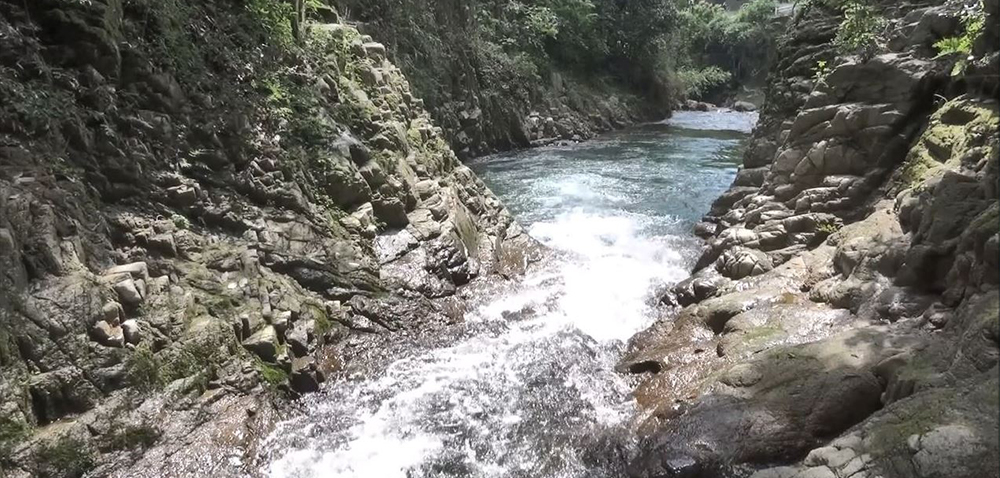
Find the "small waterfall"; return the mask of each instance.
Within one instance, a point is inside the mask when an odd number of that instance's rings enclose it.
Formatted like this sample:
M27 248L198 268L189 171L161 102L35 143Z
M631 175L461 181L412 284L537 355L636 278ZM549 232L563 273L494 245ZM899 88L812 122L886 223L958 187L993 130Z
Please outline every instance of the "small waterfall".
M372 376L329 383L325 392L306 398L305 413L279 425L263 448L270 451L264 473L272 478L516 477L613 477L622 475L623 451L630 441L629 424L634 411L630 383L612 370L628 339L656 319L647 299L655 286L684 279L699 245L688 233L691 225L734 177L742 137L748 114L714 112L682 114L668 123L643 126L570 147L539 149L479 160L473 167L540 241L557 251L552 259L531 269L526 276L467 315L463 337L445 347L413 351Z

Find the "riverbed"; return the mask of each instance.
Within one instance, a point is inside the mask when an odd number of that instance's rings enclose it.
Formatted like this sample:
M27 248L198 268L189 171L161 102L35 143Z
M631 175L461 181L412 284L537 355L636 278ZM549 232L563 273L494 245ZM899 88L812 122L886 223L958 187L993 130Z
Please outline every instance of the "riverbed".
M267 440L272 451L262 472L269 477L390 478L445 477L618 477L628 452L634 408L629 380L612 371L629 338L656 319L650 298L654 290L686 278L701 246L690 229L734 178L744 142L757 117L751 113L717 112L679 112L666 121L637 126L573 145L541 148L475 159L470 165L534 237L554 251L544 262L533 266L523 278L500 289L468 314L449 344L411 351L369 376L329 382L324 391L308 398L300 414L280 424Z

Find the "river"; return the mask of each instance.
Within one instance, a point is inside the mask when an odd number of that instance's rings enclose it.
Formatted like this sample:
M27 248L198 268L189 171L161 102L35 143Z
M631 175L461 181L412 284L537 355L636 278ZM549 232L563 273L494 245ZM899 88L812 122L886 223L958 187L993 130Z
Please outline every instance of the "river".
M734 178L743 141L757 118L752 114L725 112L679 112L667 121L630 128L571 146L542 148L482 158L470 164L535 238L556 251L552 258L530 269L526 276L466 316L465 331L451 343L407 354L371 376L331 382L323 392L307 398L301 414L279 425L263 447L272 451L262 472L271 478L566 477L620 477L630 441L629 427L635 412L629 379L612 371L628 339L655 319L649 300L653 289L685 278L698 254L699 242L690 232L693 224Z

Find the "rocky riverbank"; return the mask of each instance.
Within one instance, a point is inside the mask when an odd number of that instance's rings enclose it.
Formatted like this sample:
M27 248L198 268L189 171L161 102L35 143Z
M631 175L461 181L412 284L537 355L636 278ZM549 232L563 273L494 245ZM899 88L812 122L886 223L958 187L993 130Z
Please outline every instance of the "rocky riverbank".
M837 13L816 5L802 13L783 39L760 121L733 186L716 203L697 231L708 241L693 276L664 295L662 319L634 339L619 369L645 375L635 394L643 410L640 452L630 463L631 476L792 478L995 477L998 467L998 260L998 211L997 2L988 1L986 31L975 46L973 68L963 77L950 76L956 58L937 56L932 46L937 39L958 34L961 12L954 5L937 2L882 3L880 7L890 22L888 50L868 60L837 55L830 44L841 20ZM814 72L820 60L832 65L828 72Z
M5 476L241 476L251 471L257 438L267 431L283 398L314 391L366 337L392 331L407 335L462 319L463 305L455 290L481 277L516 275L534 255L534 245L489 190L456 157L398 69L386 59L384 46L342 24L316 25L300 47L294 47L253 10L232 9L223 2L0 1L0 265L0 464Z

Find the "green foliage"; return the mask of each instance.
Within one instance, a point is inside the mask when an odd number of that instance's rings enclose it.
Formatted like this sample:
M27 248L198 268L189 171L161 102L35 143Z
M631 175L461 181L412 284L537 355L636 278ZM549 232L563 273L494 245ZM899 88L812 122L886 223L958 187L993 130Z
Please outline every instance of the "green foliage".
M172 214L170 218L175 227L179 229L190 229L191 225L190 221L185 216L178 214Z
M773 0L754 0L745 4L737 11L727 11L723 6L703 0L692 0L679 12L677 28L673 31L670 67L677 71L676 77L683 81L695 72L704 72L704 81L701 88L689 89L682 88L689 96L700 97L733 81L741 83L762 75L769 63L774 50L776 33L771 23L776 5ZM724 81L718 70L729 73L729 78Z
M96 465L95 454L86 442L75 437L67 435L60 438L54 442L43 445L35 451L34 458L36 467L35 474L40 478L79 478L89 471Z
M149 392L155 390L161 386L160 372L161 364L159 359L146 343L142 343L134 349L132 353L125 362L126 380L129 385L141 392Z
M151 43L140 47L148 48L148 56L160 61L182 81L194 81L207 68L201 49L188 29L196 12L186 0L124 0L124 7L127 14L131 17L140 19L145 27L144 38Z
M834 42L839 52L843 54L860 56L864 62L872 58L884 48L887 22L875 9L863 0L847 0L844 4L844 18L838 29Z
M275 365L264 362L258 358L255 358L255 367L266 385L272 389L276 389L282 385L287 383L288 379L288 374L282 369Z
M818 60L816 66L813 70L814 74L812 79L818 84L824 82L831 71L826 60Z
M730 82L732 78L732 74L716 66L710 66L701 69L689 68L682 68L677 71L675 80L685 97L695 98L699 98L706 94L710 90L717 88Z
M178 350L173 352L172 357L165 361L160 370L160 379L163 384L168 384L178 379L196 376L199 388L204 389L210 379L215 376L218 357L218 346L210 340L192 340L182 345Z
M127 359L125 364L127 382L137 391L146 393L161 389L165 385L182 378L195 377L194 386L200 390L204 390L209 380L215 376L219 357L218 346L210 340L191 340L181 346L157 355L145 344L140 344Z
M985 8L980 0L963 10L963 32L959 36L943 38L934 44L940 56L954 55L958 57L951 72L951 76L959 76L965 73L975 44L985 29L986 15Z
M246 5L247 9L277 44L283 46L294 44L293 25L294 8L290 2L278 0L247 0Z

